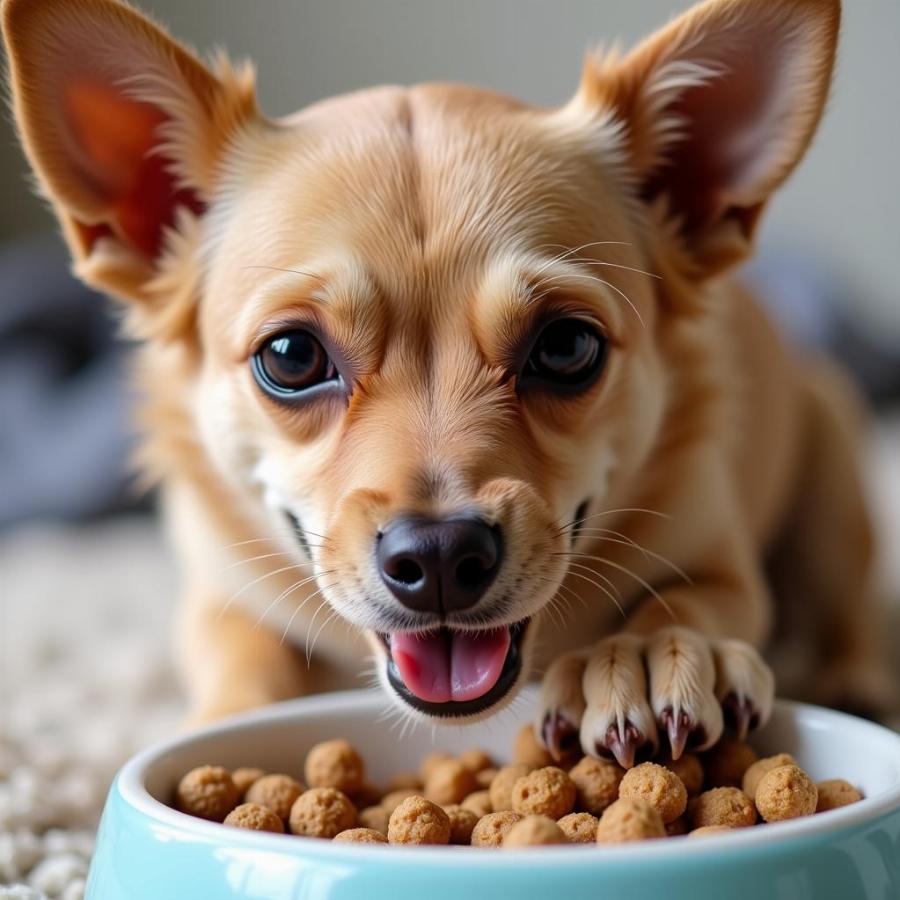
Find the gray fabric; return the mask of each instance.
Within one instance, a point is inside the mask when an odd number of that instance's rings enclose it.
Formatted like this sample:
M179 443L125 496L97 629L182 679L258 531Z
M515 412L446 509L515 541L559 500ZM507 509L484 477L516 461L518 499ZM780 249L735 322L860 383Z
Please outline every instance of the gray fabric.
M58 238L49 236L17 241L0 251L0 528L34 518L84 518L132 506L137 499L129 489L128 456L134 439L129 428L131 400L127 374L127 346L115 337L116 327L108 301L79 284L69 273L67 256Z

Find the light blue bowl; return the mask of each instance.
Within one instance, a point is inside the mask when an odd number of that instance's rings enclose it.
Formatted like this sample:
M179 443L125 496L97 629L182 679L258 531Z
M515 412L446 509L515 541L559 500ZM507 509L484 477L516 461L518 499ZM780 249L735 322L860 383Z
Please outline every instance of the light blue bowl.
M349 692L288 702L155 746L131 760L119 774L108 796L85 900L228 900L254 897L275 900L415 900L534 898L644 900L891 900L900 897L900 736L868 722L819 708L779 701L771 724L753 740L762 753L791 752L816 780L840 776L862 787L867 799L852 806L807 818L704 838L674 838L634 845L551 847L512 851L482 851L469 848L405 848L343 844L227 828L178 813L167 806L178 778L194 766L212 762L231 768L247 765L300 775L305 750L320 740L343 735L364 752L375 780L412 767L436 745L455 752L477 745L505 759L520 721L507 714L468 728L419 728L404 736L383 721L386 699L376 692ZM524 693L527 708L535 701L534 691Z

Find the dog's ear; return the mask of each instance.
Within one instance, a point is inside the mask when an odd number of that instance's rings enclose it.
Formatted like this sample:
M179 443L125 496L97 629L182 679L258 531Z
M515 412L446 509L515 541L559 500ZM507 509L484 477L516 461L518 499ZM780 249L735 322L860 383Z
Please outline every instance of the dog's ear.
M210 196L223 150L239 129L257 115L251 70L232 71L223 61L216 74L144 16L118 0L2 0L3 33L8 53L13 113L25 148L42 190L53 205L74 256L76 273L95 287L127 299L147 300L162 257L178 226L201 214Z
M840 22L840 0L709 0L683 14L623 58L588 58L574 105L585 111L612 110L624 126L628 157L643 199L658 206L676 224L695 275L709 276L737 262L747 254L760 213L772 192L784 181L805 152L813 136L828 94Z

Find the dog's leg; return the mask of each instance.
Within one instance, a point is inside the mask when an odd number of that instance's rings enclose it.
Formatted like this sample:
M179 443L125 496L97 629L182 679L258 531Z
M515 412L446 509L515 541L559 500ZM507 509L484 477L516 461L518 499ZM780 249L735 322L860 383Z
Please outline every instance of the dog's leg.
M279 635L263 627L254 628L254 619L238 609L229 609L223 612L224 600L205 597L191 597L182 608L177 630L176 652L189 697L189 722L198 724L304 693L306 666L292 647L280 641Z
M865 413L860 400L838 370L824 363L806 368L802 384L802 414L803 446L792 506L772 554L770 572L779 608L779 628L773 658L780 685L786 685L791 695L877 717L896 711L898 699L896 686L889 673L883 636L888 631L879 625L880 611L873 600L874 538L860 475L860 437L865 431Z
M740 585L713 583L667 590L642 602L630 618L623 633L603 640L588 650L562 657L551 665L545 677L536 727L547 748L558 754L577 734L583 750L590 755L614 755L625 767L658 748L658 728L667 734L673 757L677 758L686 747L706 748L719 739L726 721L741 735L766 721L771 713L775 679L752 644L731 637L742 633L758 641L764 635L768 598L761 578Z

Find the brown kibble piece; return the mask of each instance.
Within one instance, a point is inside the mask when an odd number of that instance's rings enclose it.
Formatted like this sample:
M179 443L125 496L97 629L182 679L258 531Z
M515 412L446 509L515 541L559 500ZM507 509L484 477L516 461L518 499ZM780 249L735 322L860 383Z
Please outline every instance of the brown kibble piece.
M817 813L834 809L854 803L863 799L861 792L855 787L844 779L830 779L817 783L818 798L816 809Z
M462 808L472 811L479 819L494 811L491 801L489 791L485 790L481 790L469 794L461 803Z
M387 837L382 833L374 829L362 827L358 827L345 830L336 834L333 841L340 842L360 843L375 844L384 844L388 843Z
M217 766L202 766L191 770L180 781L176 790L176 807L182 812L211 821L222 822L240 800L240 794L228 770Z
M480 790L488 790L499 769L494 767L490 767L481 770L475 773L476 784Z
M418 796L422 793L413 789L399 789L386 794L382 799L380 804L387 812L389 816L404 800L414 796Z
M462 753L457 760L466 768L475 773L494 767L494 762L490 755L485 751L479 748L473 748Z
M432 766L424 785L424 796L432 802L442 805L460 803L464 798L477 789L477 785L474 772L456 760L451 760Z
M419 773L419 778L423 785L430 774L433 767L446 762L454 760L453 755L440 751L436 751L427 755L420 764Z
M388 841L392 844L449 844L451 830L449 816L440 806L420 796L413 796L405 799L390 816L388 828Z
M511 810L505 810L488 814L479 819L471 835L471 845L475 847L500 847L507 832L524 817Z
M537 740L532 725L525 725L519 731L515 739L513 750L513 763L521 763L536 768L551 766L555 764L553 757Z
M729 832L733 831L733 829L726 825L710 825L708 826L702 826L689 832L689 837L698 837Z
M452 804L442 807L450 820L450 844L466 845L470 843L472 832L479 818L473 811L456 804Z
M746 743L729 736L723 736L718 743L703 755L702 762L705 775L705 782L708 787L742 787L744 774L759 758L755 750Z
M224 825L252 830L283 834L284 826L281 818L265 806L252 803L245 803L238 806L227 815L224 821Z
M307 784L311 787L332 787L348 795L356 793L362 786L365 774L363 761L359 754L345 739L334 739L317 744L311 748L306 757L304 773Z
M631 769L624 774L619 787L619 797L642 800L657 809L664 823L672 822L684 813L687 805L687 792L683 783L673 772L663 766L647 761Z
M595 843L598 819L589 813L585 812L577 812L565 816L558 820L557 824L566 836L569 842L576 843Z
M767 822L781 821L813 814L817 809L818 792L815 784L807 774L796 765L783 765L775 768L766 773L759 782L756 792L756 806L763 819Z
M554 820L542 815L529 815L512 825L503 837L502 846L506 848L560 844L568 843L567 837Z
M284 821L287 821L294 803L303 792L303 785L290 776L283 774L271 774L258 779L247 791L245 797L246 801L264 806L270 809Z
M243 797L252 784L266 774L263 769L251 767L242 767L231 771L232 779L240 794Z
M781 753L773 756L759 759L747 768L742 780L742 789L748 797L755 798L756 790L760 781L765 774L775 768L784 765L796 765L796 760L789 754Z
M689 797L697 796L703 791L705 772L699 759L694 753L683 753L678 760L673 760L669 757L659 760L660 764L677 775L684 785ZM734 786L741 786L739 782Z
M598 816L619 797L619 786L625 771L614 761L584 757L568 773L576 788L576 808Z
M311 788L300 795L291 807L289 819L291 833L302 836L333 838L339 833L355 827L357 816L356 808L347 796L335 788L326 787L322 788Z
M533 770L533 766L523 763L517 763L500 768L489 789L489 793L492 810L496 812L512 809L512 790L516 781Z
M378 831L385 835L387 834L389 814L382 806L371 806L359 811L357 819L359 826L372 830Z
M403 772L392 776L388 782L385 793L389 793L397 790L410 789L421 791L422 787L422 780L416 772Z
M665 827L658 811L653 807L642 801L629 798L621 798L608 807L603 813L598 823L596 835L596 843L619 843L666 837Z
M546 816L555 821L573 811L576 792L574 783L566 772L553 766L546 766L522 777L515 782L512 792L512 809L522 815L539 815Z
M751 826L755 824L757 817L754 805L750 798L739 789L731 787L721 787L706 791L691 801L689 815L694 829L706 826L723 825L735 828Z

